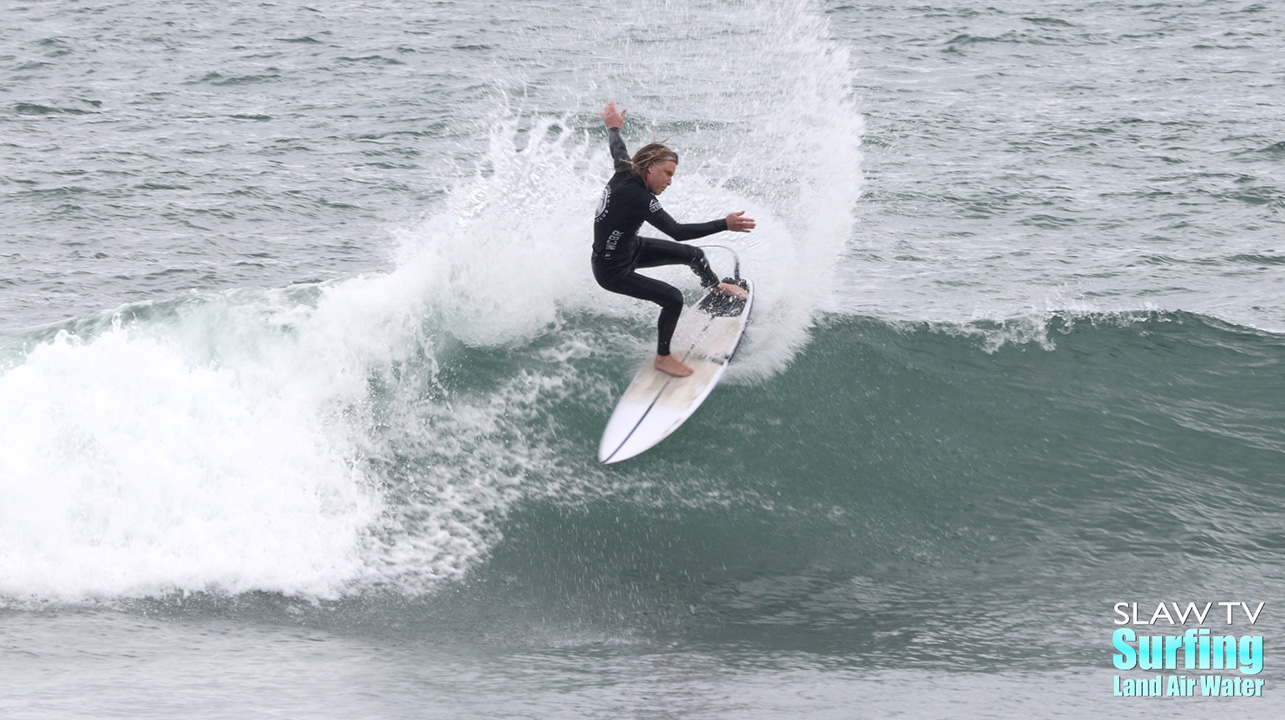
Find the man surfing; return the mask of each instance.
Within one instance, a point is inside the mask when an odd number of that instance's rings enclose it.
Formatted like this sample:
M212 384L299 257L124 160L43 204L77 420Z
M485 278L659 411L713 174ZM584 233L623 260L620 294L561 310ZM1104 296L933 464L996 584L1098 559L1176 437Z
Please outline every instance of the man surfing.
M657 356L654 363L657 370L676 377L687 377L694 371L670 354L670 342L683 307L683 297L678 289L666 283L637 273L636 269L685 263L697 274L703 287L713 287L743 301L747 296L744 289L732 283L720 282L700 248L668 240L644 237L637 234L644 221L678 241L692 240L723 231L748 232L755 227L755 221L744 216L744 211L732 213L724 218L703 223L679 224L661 207L657 198L672 182L678 159L677 154L663 144L654 142L642 147L631 159L621 134L627 112L609 102L601 114L607 128L615 172L605 188L595 216L592 267L597 284L609 291L657 303L661 308L658 324Z

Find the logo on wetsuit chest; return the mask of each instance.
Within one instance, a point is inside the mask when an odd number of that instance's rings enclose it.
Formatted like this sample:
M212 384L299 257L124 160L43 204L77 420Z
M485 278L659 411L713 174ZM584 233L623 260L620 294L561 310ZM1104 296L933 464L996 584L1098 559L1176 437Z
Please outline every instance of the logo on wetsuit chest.
M610 187L608 186L604 188L596 211L595 222L601 221L607 213L611 191Z

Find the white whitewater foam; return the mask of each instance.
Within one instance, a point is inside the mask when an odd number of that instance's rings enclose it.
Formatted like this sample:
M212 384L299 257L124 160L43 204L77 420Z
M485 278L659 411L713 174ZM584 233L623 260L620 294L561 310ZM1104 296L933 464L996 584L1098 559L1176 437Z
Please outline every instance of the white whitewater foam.
M688 7L657 21L644 15L609 25L622 60L605 73L614 88L574 118L500 110L476 174L458 183L420 226L401 230L394 270L319 286L197 295L172 303L168 312L122 312L140 318L79 336L65 333L29 348L0 378L0 598L70 601L205 591L236 593L256 590L327 599L381 585L418 593L474 568L498 538L497 522L517 498L542 489L523 487L534 471L547 476L556 463L528 429L551 399L593 391L570 365L541 361L477 396L451 396L436 382L444 346L459 340L474 348L514 348L557 330L568 315L603 315L638 331L638 347L650 345L656 309L598 289L589 271L592 209L611 168L596 111L609 98L631 108L630 146L651 139L646 118L711 117L711 124L681 124L671 140L684 156L679 177L663 201L679 221L699 221L745 209L760 222L755 234L709 239L735 247L759 291L754 325L732 376L748 380L782 370L803 344L813 317L833 309L834 266L853 235L853 206L860 191L860 117L852 106L848 58L829 44L824 23L807 4L748 3L727 28L728 12ZM708 27L707 46L673 45L687 57L646 53L630 39L643 30L675 37ZM619 353L620 340L577 336L569 353ZM688 80L681 95L657 99L638 78ZM686 269L657 272L694 292L697 282ZM713 249L715 268L728 274L731 263Z
M219 588L231 592L256 589L331 595L341 580L359 572L363 529L378 516L381 504L340 449L316 409L280 393L262 394L244 386L233 370L191 365L176 348L125 329L113 329L86 343L64 334L34 349L24 364L0 377L0 433L6 443L0 465L0 595L62 599Z

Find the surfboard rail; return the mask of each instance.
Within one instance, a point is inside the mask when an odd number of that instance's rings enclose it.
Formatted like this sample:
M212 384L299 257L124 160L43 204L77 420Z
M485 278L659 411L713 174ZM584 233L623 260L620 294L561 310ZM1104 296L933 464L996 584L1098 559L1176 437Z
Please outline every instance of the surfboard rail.
M679 428L702 404L720 380L738 348L749 320L754 294L752 282L743 279L738 282L748 293L746 300L739 300L713 288L692 308L684 313L671 344L682 349L674 354L694 371L691 376L679 378L657 371L650 360L644 363L614 409L605 429L599 446L599 461L606 465L634 457L655 446Z

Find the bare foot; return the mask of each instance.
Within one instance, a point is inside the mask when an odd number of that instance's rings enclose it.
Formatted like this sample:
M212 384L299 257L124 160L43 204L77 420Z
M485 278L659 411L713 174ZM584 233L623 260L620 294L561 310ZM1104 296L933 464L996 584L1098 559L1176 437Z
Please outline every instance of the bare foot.
M745 289L732 283L722 282L716 287L722 292L739 300L746 300L748 295Z
M657 355L654 365L657 370L675 377L686 377L694 374L692 369L676 359L671 355Z

